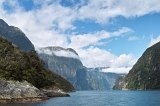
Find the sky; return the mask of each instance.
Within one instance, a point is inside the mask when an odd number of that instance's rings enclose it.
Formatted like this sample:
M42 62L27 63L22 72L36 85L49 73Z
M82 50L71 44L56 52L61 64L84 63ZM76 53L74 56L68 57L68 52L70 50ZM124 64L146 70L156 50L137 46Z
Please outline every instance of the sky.
M37 48L51 46L60 46L66 48L72 48L76 50L81 60L84 65L91 68L98 67L111 67L103 71L108 72L127 73L131 69L138 59L147 48L160 41L160 0L133 0L113 0L0 0L0 18L7 22L10 25L16 26L20 28Z

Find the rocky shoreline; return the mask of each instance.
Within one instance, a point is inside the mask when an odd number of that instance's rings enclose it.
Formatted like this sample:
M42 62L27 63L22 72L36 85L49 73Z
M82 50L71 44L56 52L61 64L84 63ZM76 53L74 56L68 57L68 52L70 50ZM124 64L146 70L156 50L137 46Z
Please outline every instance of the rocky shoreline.
M28 98L30 97L26 98L18 98L4 99L0 99L0 103L26 103L30 102L31 103L38 102L50 99L48 98L40 97Z
M43 101L53 97L67 97L70 95L68 94L62 90L55 87L56 88L48 89L42 89L40 90L29 83L25 81L21 82L17 81L10 81L2 80L1 78L0 83L0 103L28 103L28 102L30 103Z
M4 99L0 99L0 103L30 103L41 102L49 99L53 97L69 97L70 95L66 93L67 94L63 94L57 93L51 96L49 95L45 97L34 97L20 98L14 98L6 99L8 98Z

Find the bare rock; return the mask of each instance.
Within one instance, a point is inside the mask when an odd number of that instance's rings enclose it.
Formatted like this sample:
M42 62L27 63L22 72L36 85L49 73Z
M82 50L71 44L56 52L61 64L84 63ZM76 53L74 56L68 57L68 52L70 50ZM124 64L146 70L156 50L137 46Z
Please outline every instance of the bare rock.
M46 96L38 89L26 81L22 82L16 81L10 81L2 80L1 78L0 83L0 102L19 102L17 101L22 102L33 101L37 101L41 100L45 98L47 98L47 96Z

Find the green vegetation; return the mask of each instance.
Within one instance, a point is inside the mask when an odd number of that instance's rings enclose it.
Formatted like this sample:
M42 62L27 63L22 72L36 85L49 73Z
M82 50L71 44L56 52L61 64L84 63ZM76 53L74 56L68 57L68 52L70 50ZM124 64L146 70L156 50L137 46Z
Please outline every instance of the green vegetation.
M160 89L160 42L156 44L146 50L142 56L133 67L130 71L126 78L125 77L125 81L127 84L127 88L130 89L140 89L144 90L155 89Z
M37 55L34 51L27 53L21 51L13 45L13 44L2 38L0 38L0 78L2 78L8 80L24 81L25 80L32 84L38 88L51 87L57 87L62 89L65 91L71 91L74 89L72 85L67 81L58 75L57 75L50 71L45 69L44 67L44 63L40 60L39 59Z

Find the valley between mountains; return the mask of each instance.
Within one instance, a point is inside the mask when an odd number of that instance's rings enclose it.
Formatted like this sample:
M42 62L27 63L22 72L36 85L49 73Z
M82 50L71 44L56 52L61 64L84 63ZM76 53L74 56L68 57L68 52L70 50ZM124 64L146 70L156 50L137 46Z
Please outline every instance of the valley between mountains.
M154 90L160 89L160 64L159 60L160 56L160 42L147 49L130 71L127 75L122 73L103 72L103 70L110 67L105 67L89 68L83 65L78 54L74 49L70 48L65 48L52 46L40 48L35 48L32 43L20 29L14 26L9 26L4 20L0 19L0 102L6 103L19 102L33 102L45 100L52 97L70 96L66 93L81 90L110 90L114 89L123 90Z

